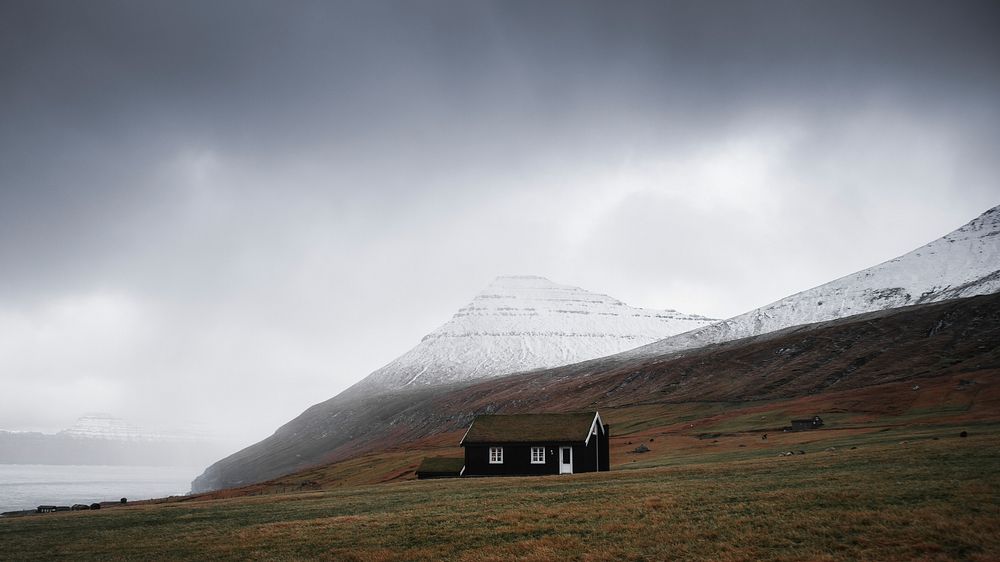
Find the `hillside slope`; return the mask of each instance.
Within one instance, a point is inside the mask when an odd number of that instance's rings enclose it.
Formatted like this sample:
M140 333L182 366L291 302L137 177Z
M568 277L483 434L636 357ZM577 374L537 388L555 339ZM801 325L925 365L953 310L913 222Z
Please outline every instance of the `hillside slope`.
M1000 380L1000 294L874 312L829 322L796 327L678 354L650 357L613 356L548 370L416 392L391 393L372 403L342 395L314 407L278 431L274 436L245 450L200 477L193 489L200 491L236 486L275 477L307 466L350 458L367 452L392 450L437 434L458 431L467 426L474 416L482 413L551 412L697 402L740 402L776 400L961 374L976 389L992 389Z
M373 427L381 429L381 420L372 427L368 422L371 412L383 412L389 417L425 395L431 389L524 371L560 366L616 353L716 322L716 320L671 310L659 311L631 307L611 297L533 276L500 276L441 327L424 337L418 345L334 398L314 406L278 430L272 437L219 461L207 469L192 485L195 490L215 489L265 479L320 461L323 453L314 447L315 442L331 448L364 442Z

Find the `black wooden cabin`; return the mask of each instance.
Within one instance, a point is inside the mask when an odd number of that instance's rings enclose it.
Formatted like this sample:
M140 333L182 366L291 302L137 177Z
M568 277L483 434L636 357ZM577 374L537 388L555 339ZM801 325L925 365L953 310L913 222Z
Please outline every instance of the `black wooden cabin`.
M823 426L823 420L817 415L810 419L791 420L791 429L794 431L808 430L817 429Z
M594 411L586 413L556 414L483 415L476 418L460 443L465 453L465 466L462 476L498 476L568 474L609 470L609 426L604 424L598 412Z

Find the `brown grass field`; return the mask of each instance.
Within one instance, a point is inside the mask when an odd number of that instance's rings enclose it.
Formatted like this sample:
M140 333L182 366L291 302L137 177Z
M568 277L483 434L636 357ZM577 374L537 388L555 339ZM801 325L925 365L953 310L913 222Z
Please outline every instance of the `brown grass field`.
M0 559L5 560L460 560L1000 560L1000 430L993 398L979 392L979 401L933 399L934 407L913 398L906 409L826 413L827 427L817 431L787 433L769 430L800 410L829 408L838 398L747 405L703 404L643 406L608 412L615 436L612 473L567 476L413 481L412 470L424 454L458 453L449 434L424 443L425 450L394 450L314 469L241 490L89 511L0 519ZM653 451L640 455L628 452L639 443L647 443ZM779 451L801 451L805 453L779 457ZM892 389L880 389L893 404ZM941 389L954 388L952 381L943 381Z

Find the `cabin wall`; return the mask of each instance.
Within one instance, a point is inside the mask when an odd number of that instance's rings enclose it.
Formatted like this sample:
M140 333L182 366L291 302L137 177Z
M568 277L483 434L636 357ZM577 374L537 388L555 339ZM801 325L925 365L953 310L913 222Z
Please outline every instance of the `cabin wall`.
M600 454L601 458L600 471L610 471L610 442L609 438L610 434L610 429L608 423L603 426L604 431L601 437L601 450Z
M430 479L455 478L459 476L456 472L438 472L420 471L416 471L416 477L421 480Z
M465 476L537 475L559 474L559 456L561 447L569 446L573 448L573 473L594 472L600 465L600 471L610 471L610 464L608 427L606 424L602 433L589 441L586 446L583 442L573 443L519 444L465 445ZM530 448L543 445L546 449L545 464L531 464ZM489 450L491 446L501 446L504 450L504 462L500 464L489 464Z
M464 475L534 475L557 474L559 470L558 459L558 448L560 444L551 443L547 444L502 444L492 445L504 447L503 464L489 464L489 450L491 445L465 445L465 470ZM544 446L546 450L545 464L531 464L530 450L535 446Z
M573 457L573 473L593 472L596 471L596 463L599 447L599 439L591 438L588 445L581 444L574 446Z
M593 472L598 470L598 465L600 471L606 471L610 470L609 441L608 425L603 425L603 431L596 436L592 436L587 445L581 443L574 446L574 473L587 472Z
M464 451L464 476L503 476L559 474L561 447L573 447L573 473L578 473L610 470L610 426L605 424L586 442L537 442L470 444L463 443ZM546 451L544 463L531 464L531 448L543 445ZM489 460L489 449L495 446L503 447L503 463L491 464Z

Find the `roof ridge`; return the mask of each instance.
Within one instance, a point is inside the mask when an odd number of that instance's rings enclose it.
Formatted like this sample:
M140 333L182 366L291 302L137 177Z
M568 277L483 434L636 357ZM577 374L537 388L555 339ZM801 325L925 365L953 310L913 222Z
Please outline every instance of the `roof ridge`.
M597 409L583 412L555 412L499 414L483 414L475 418L460 442L460 447L469 444L549 442L559 442L586 443L589 439L595 419L601 419ZM571 421L566 418L576 418Z

